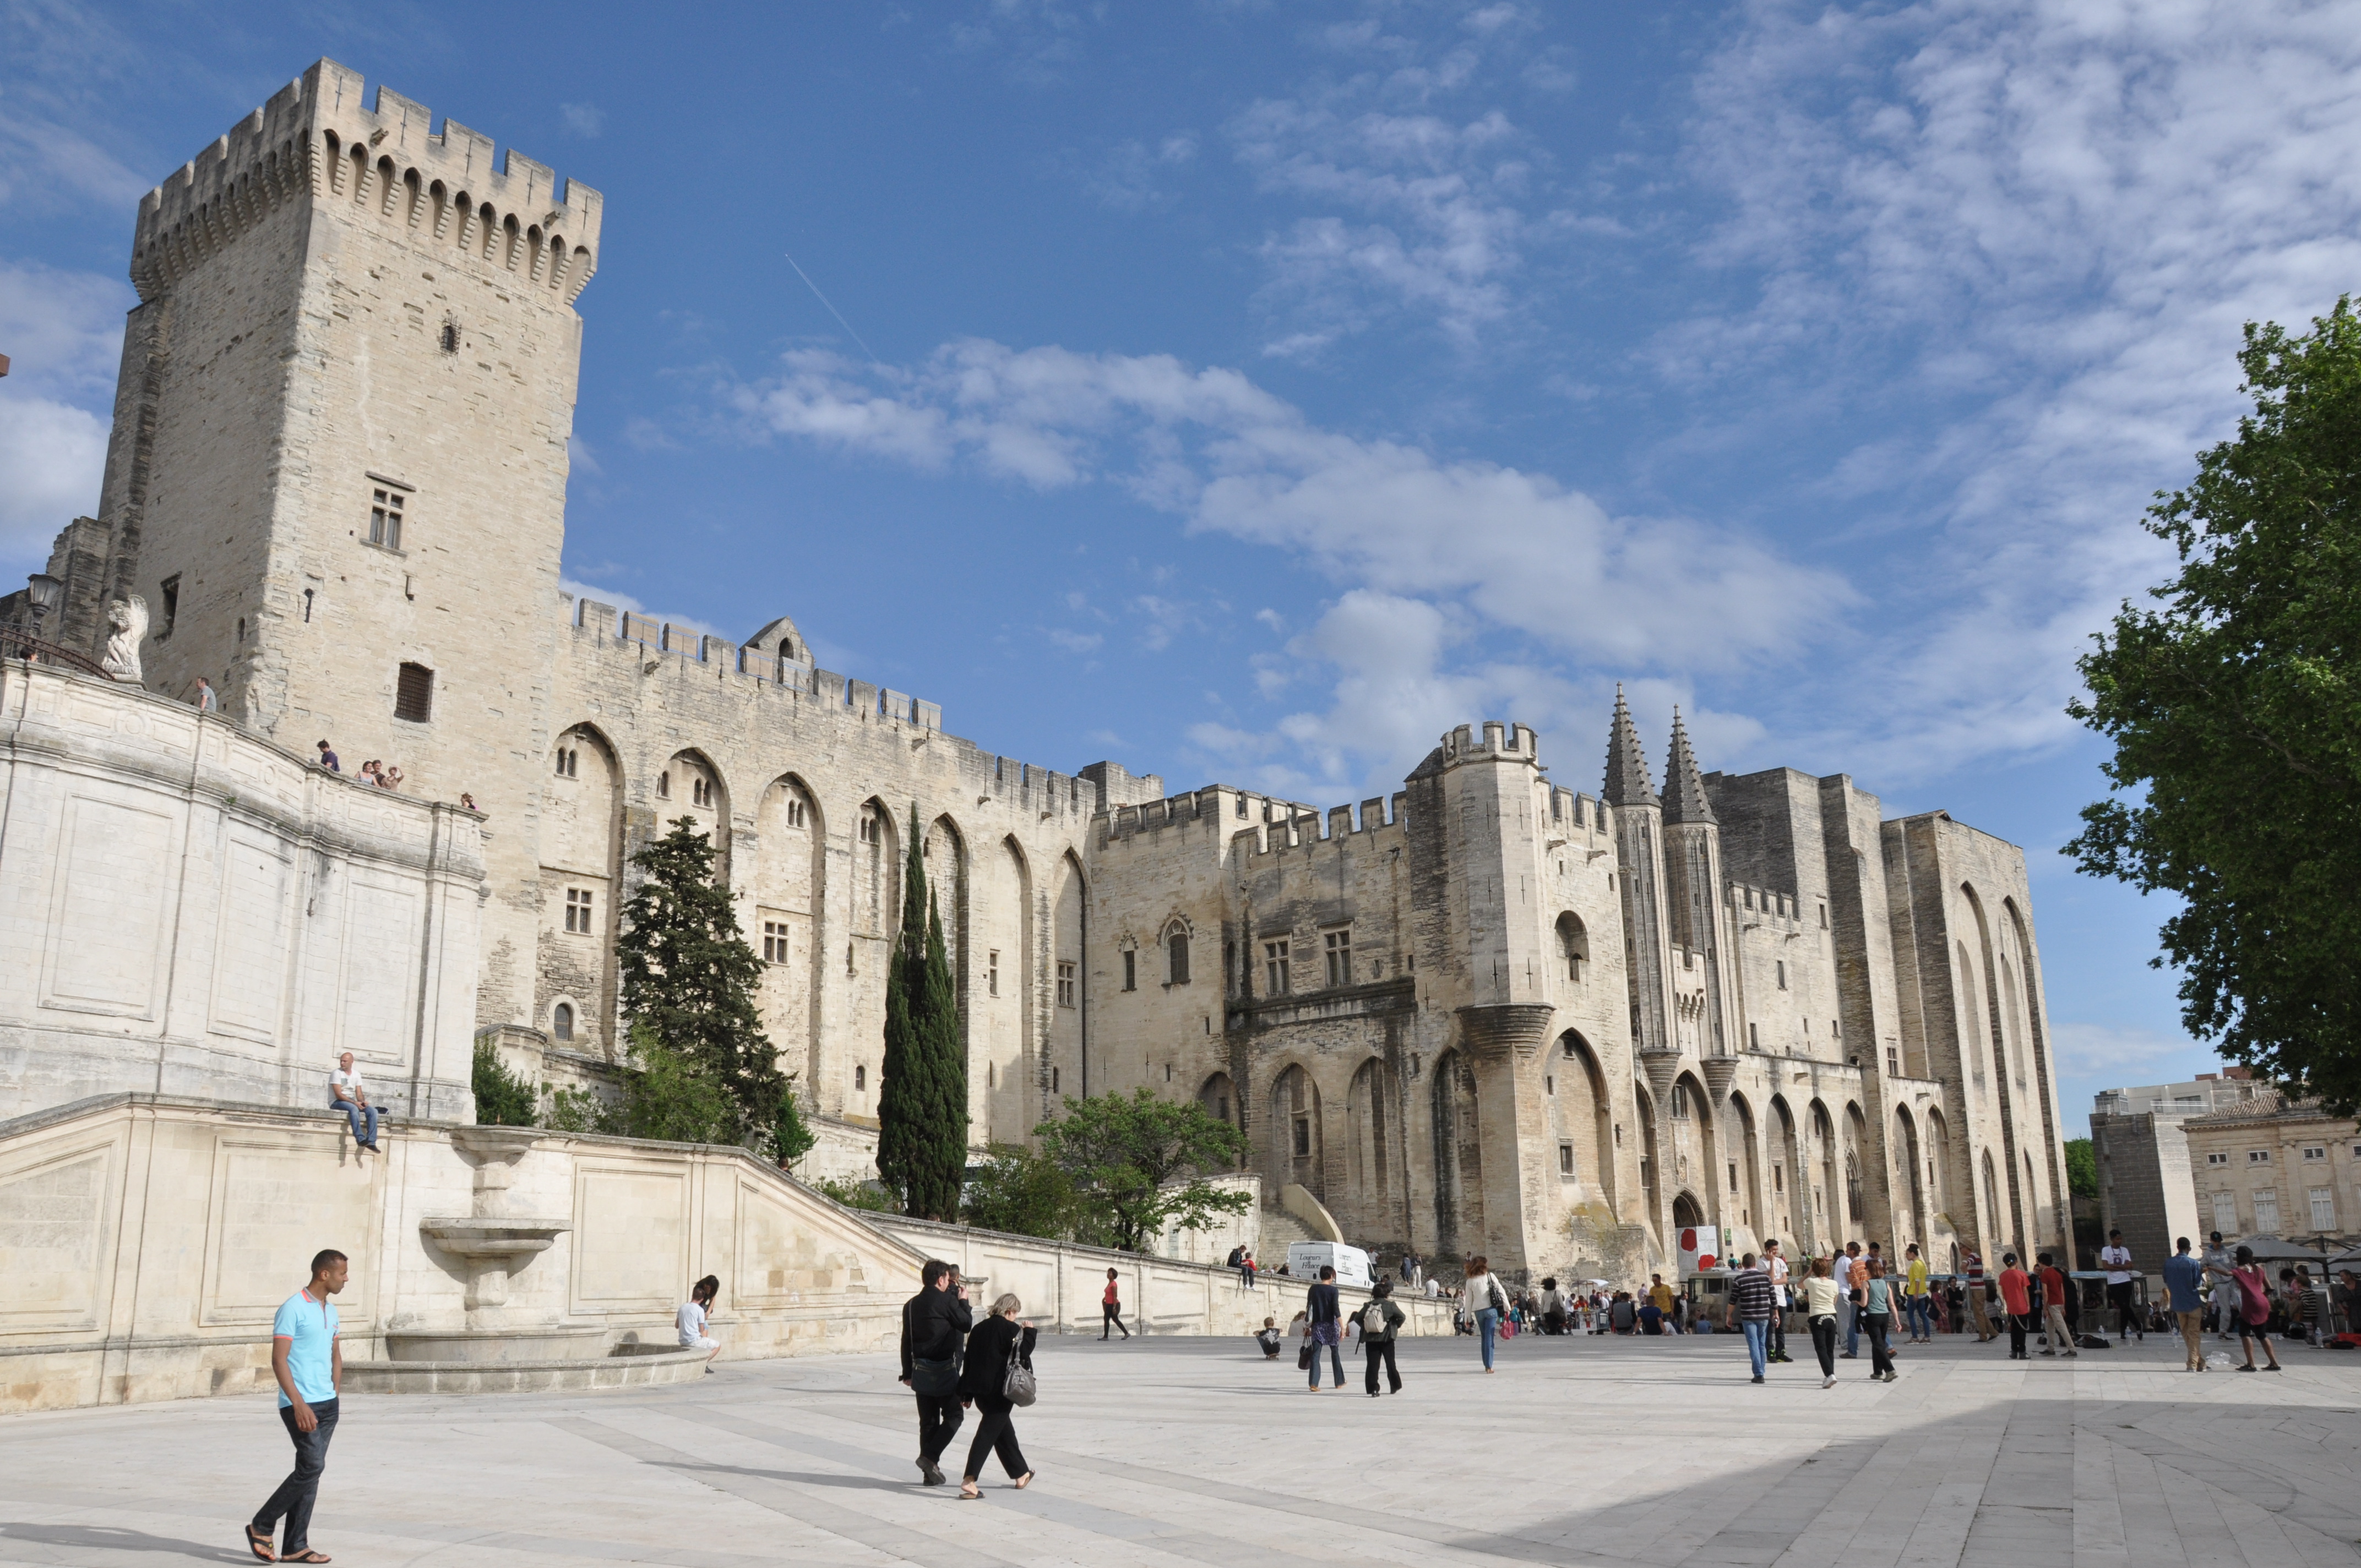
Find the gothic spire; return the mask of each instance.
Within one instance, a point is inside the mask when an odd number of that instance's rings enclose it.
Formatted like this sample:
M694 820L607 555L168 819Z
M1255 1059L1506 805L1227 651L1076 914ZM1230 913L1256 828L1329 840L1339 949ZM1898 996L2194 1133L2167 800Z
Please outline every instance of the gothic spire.
M1668 823L1718 824L1718 820L1701 780L1679 712L1675 707L1664 797L1664 820Z
M1611 726L1602 796L1611 806L1653 806L1661 805L1651 783L1639 737L1619 682Z

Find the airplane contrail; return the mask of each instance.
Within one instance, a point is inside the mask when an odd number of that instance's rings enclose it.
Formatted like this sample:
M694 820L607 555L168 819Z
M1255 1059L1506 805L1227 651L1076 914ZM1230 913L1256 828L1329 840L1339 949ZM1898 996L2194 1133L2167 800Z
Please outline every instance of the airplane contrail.
M783 253L799 277L815 296L876 365L882 368L882 362L865 342L796 261L791 253Z

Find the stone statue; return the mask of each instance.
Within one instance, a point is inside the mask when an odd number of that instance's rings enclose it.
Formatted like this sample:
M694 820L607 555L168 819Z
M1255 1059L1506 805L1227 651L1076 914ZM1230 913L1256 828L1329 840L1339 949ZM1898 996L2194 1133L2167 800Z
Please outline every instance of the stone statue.
M126 600L115 600L106 612L109 635L100 667L115 681L137 685L144 682L139 648L148 631L149 616L143 596L133 595Z

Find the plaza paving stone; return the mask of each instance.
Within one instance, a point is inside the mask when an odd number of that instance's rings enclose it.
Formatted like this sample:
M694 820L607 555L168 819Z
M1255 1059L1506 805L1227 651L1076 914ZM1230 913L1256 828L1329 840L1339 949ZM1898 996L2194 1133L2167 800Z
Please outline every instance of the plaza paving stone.
M1038 1357L1042 1400L1017 1421L1038 1483L1018 1493L988 1464L983 1503L917 1486L911 1402L885 1356L728 1363L697 1385L596 1395L347 1399L312 1533L340 1564L674 1564L687 1568L916 1563L937 1567L1337 1563L1773 1565L2356 1564L2361 1553L2361 1354L2286 1347L2284 1374L2183 1373L2177 1343L2159 1337L2069 1361L2015 1363L1961 1338L1906 1352L1897 1384L1870 1383L1865 1352L1828 1391L1807 1359L1750 1385L1741 1339L1719 1335L1675 1340L1522 1337L1502 1345L1498 1374L1484 1376L1470 1340L1404 1342L1402 1395L1370 1401L1349 1355L1345 1391L1308 1397L1290 1357L1266 1363L1247 1341L1045 1339ZM266 1395L0 1419L0 1562L154 1568L176 1561L244 1563L238 1526L286 1470L288 1445Z

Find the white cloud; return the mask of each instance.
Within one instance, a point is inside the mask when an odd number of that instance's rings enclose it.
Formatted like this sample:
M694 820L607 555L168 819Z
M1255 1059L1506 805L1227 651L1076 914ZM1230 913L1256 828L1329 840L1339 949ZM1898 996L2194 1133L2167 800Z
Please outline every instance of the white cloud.
M733 641L739 639L709 623L695 618L655 611L636 597L609 587L602 587L562 575L559 588L577 599L604 604L616 609L647 617L688 630ZM583 570L601 573L627 570L612 563L602 563Z
M1700 75L1695 161L1731 204L1706 258L1760 282L1751 307L1690 323L1658 344L1658 365L1683 386L1802 377L1839 422L1847 397L1909 409L1900 434L1887 418L1828 479L1832 497L1873 498L1927 522L1907 528L1879 597L1893 611L1871 680L1828 708L1850 715L1839 738L1859 764L1893 776L1927 776L1978 756L2056 745L2068 737L2073 656L2117 604L2170 571L2170 555L2136 527L2150 492L2188 474L2192 451L2230 433L2238 405L2234 352L2246 319L2306 320L2361 277L2361 14L2349 3L2081 4L2076 0L1931 0L1888 8L1756 0L1734 38Z
M2085 1023L2059 1022L2051 1027L2060 1072L2080 1077L2101 1077L2112 1074L2127 1083L2147 1069L2184 1071L2191 1054L2211 1055L2209 1048L2185 1036L2161 1034L2148 1029Z
M917 367L873 367L820 353L792 354L776 380L738 389L738 408L770 430L935 470L963 465L1045 490L1103 482L1204 530L1273 547L1305 561L1345 589L1318 624L1288 644L1291 663L1259 668L1257 685L1275 696L1316 669L1334 678L1327 712L1292 714L1280 726L1310 776L1342 778L1373 756L1389 767L1422 753L1441 729L1496 699L1517 702L1528 723L1594 709L1599 693L1572 686L1534 660L1568 653L1646 671L1674 649L1699 668L1788 659L1851 599L1840 577L1790 562L1744 535L1684 520L1620 520L1548 477L1327 430L1233 369L1191 367L1170 356L1094 356L969 340L945 345ZM1163 647L1195 612L1180 600L1148 596L1128 605L1147 648ZM1455 661L1452 649L1496 634L1533 649L1535 657Z
M595 138L602 133L605 115L603 110L597 104L568 103L560 105L561 116L567 129L576 136L586 138Z
M10 391L0 382L0 547L13 562L46 561L55 534L74 518L95 511L108 434L108 422L87 411L50 400Z
M1278 295L1294 303L1327 332L1356 330L1375 312L1401 307L1433 317L1449 338L1464 346L1510 312L1508 279L1520 269L1532 225L1520 203L1528 195L1532 169L1526 139L1497 108L1459 123L1436 114L1351 109L1358 92L1346 92L1323 104L1269 99L1252 105L1225 128L1238 156L1264 192L1343 211L1301 216L1259 247Z
M123 313L135 299L127 284L93 274L63 271L32 264L0 262L0 344L12 358L10 376L0 383L0 548L13 561L45 561L55 534L74 517L96 510L111 419L108 412L120 355Z

